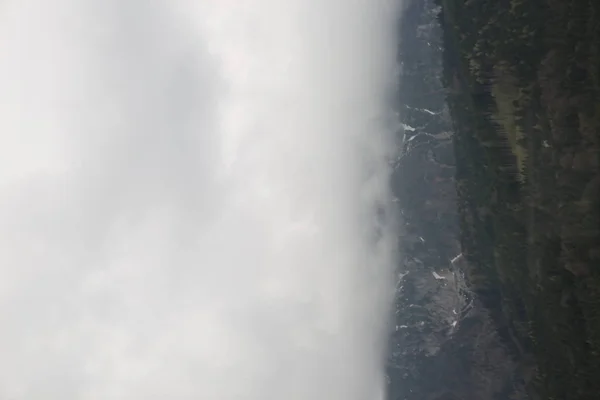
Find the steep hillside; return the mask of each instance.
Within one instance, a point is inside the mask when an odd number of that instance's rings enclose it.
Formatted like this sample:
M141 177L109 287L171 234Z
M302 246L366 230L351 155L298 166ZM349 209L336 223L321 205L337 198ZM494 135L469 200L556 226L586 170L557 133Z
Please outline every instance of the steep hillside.
M524 354L533 354L538 362L537 383L528 389L531 397L565 399L594 399L600 392L600 273L598 266L600 259L600 98L600 4L587 0L556 1L544 0L503 2L442 0L444 37L444 75L454 127L462 247L472 267L467 273L471 288L497 315L496 319L519 344ZM480 212L481 208L488 210L484 217Z
M498 332L493 316L466 284L464 273L467 262L461 254L461 232L459 222L453 125L446 102L446 91L443 85L442 31L438 19L441 8L431 1L413 1L408 4L400 24L398 58L401 69L396 107L399 121L400 155L396 165L393 184L401 208L404 228L399 242L405 259L399 267L399 275L395 327L391 340L388 368L390 380L389 399L490 399L517 386L514 377L519 365L513 356L515 346Z
M409 2L401 23L399 58L402 68L397 109L404 128L399 134L404 139L394 181L406 228L401 243L406 257L398 303L399 323L404 319L418 321L409 333L395 337L420 337L419 341L397 340L400 351L390 364L391 399L596 399L600 387L600 299L600 4L585 0L553 1L438 0ZM466 313L452 308L454 327L444 331L448 304L466 305ZM417 285L428 272L433 276L427 285ZM449 261L456 254L463 254L454 264ZM435 279L444 273L453 279Z

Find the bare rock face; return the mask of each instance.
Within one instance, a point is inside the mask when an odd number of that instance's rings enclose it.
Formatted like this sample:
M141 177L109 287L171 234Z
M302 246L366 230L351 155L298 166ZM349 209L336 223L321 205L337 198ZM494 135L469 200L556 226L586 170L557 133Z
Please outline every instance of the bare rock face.
M494 323L486 310L469 291L459 270L449 262L447 268L431 269L421 263L412 261L406 264L407 271L400 275L395 326L391 338L388 370L391 378L390 399L402 399L411 400L450 398L481 400L492 399L512 384L513 371L518 367L498 334ZM460 256L455 261L455 265L461 260Z

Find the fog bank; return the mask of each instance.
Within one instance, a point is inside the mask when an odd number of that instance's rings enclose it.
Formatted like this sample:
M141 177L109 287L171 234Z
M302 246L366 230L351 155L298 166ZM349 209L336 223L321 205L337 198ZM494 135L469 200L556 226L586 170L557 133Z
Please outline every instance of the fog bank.
M395 0L54 0L8 0L0 3L0 355L0 399L162 400L166 399L249 400L380 400L383 380L382 362L395 247L387 158L392 157L391 134L384 125L385 100L393 79Z

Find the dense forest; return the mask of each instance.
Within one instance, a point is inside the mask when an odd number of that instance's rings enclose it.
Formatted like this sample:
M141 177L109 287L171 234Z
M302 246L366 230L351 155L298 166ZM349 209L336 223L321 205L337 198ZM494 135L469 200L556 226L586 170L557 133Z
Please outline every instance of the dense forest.
M390 345L388 368L390 400L581 399L597 399L600 387L600 255L600 3L590 0L409 0L399 22L399 91L394 103L401 123L398 132L401 145L393 179L394 190L401 208L404 228L399 242L404 258L399 270L396 322Z

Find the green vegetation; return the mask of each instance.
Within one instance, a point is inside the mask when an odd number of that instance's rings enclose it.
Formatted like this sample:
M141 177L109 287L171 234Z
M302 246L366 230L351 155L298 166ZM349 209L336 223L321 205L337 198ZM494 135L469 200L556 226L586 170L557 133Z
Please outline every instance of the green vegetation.
M523 132L517 121L517 110L523 107L520 101L523 97L523 93L519 88L515 80L514 76L501 70L497 67L494 73L494 82L491 86L491 93L496 105L496 110L493 115L493 120L501 125L505 133L512 152L515 157L519 173L519 180L524 183L525 179L524 173L527 155L527 151L523 143L524 141Z
M474 291L489 310L500 335L511 347L517 360L535 360L535 372L528 375L521 386L507 389L507 398L558 399L562 400L597 399L600 392L600 177L600 3L592 0L438 0L443 9L439 19L443 29L444 48L443 63L447 100L454 125L454 146L456 162L456 180L462 249L469 262L468 278Z

